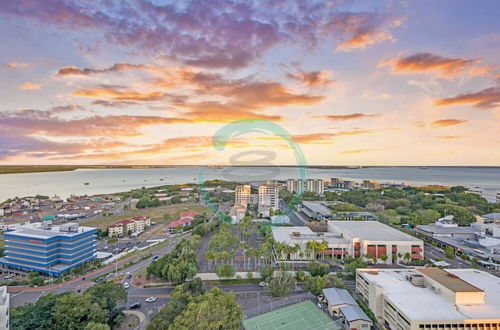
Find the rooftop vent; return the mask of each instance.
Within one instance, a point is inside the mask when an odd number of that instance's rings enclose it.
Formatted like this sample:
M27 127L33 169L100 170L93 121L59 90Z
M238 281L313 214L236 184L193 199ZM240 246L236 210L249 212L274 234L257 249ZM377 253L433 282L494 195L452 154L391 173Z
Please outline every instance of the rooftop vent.
M410 276L410 280L411 284L412 284L417 287L425 287L424 282L424 277L421 275L417 274Z

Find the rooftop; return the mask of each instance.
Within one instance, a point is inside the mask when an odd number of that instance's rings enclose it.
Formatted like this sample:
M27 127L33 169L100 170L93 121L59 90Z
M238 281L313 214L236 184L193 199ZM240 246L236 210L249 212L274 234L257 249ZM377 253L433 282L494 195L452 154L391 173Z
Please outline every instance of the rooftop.
M372 322L371 321L371 320L361 308L357 305L349 305L347 306L341 307L340 309L342 313L348 322L350 322L358 320L364 320Z
M437 267L430 267L428 268L419 268L418 271L424 275L436 281L453 292L483 292L483 290L479 289L465 281L459 277L455 275Z
M336 288L327 288L322 290L323 294L323 295L328 302L328 305L332 306L339 305L352 305L357 306L358 304L346 289Z
M407 234L377 221L328 221L328 230L332 232L339 232L341 231L347 233L350 237L371 241L416 241L421 242L421 240Z
M272 232L273 236L276 241L281 242L287 244L293 239L293 237L299 238L301 236L317 236L309 227L303 226L292 226L288 227L272 227ZM293 234L297 232L298 234ZM299 235L295 237L294 235Z
M305 207L309 209L313 212L323 215L330 216L332 212L333 211L320 202L308 201L303 201L301 204Z
M421 230L435 234L471 234L478 233L481 231L480 230L469 227L447 227L441 226L434 224L429 224L427 225L419 225L418 224L417 229Z
M441 320L460 321L466 319L499 319L500 297L497 292L500 285L500 278L494 276L486 272L473 269L447 269L448 272L457 276L464 281L477 288L484 291L484 303L476 304L457 304L446 298L441 294L437 294L429 287L418 287L413 285L407 278L418 273L413 269L367 269L360 271L366 279L376 284L384 289L384 295L402 311L409 318L415 320Z
M491 213L487 214L484 214L482 217L489 219L500 219L500 213Z
M15 230L7 232L6 235L11 235L27 237L42 239L46 239L58 236L62 236L71 237L89 231L96 230L96 228L92 227L78 226L78 224L73 224L74 231L67 231L64 229L69 227L66 225L71 225L71 223L69 223L59 226L54 226L49 229L35 229L29 226L18 226Z

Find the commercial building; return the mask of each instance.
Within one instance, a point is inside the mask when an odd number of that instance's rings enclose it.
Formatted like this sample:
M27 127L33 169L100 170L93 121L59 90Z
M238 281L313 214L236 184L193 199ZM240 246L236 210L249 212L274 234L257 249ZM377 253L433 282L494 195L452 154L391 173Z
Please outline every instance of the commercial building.
M362 257L367 260L367 257L377 258L377 262L383 262L388 264L395 263L409 257L413 260L423 259L423 250L424 246L422 240L416 238L382 223L375 221L328 221L328 231L348 241L346 254L356 257Z
M359 306L358 304L346 289L336 288L328 288L322 290L323 301L326 305L328 311L332 316L340 318L347 329L359 329L363 328L370 329L373 324L371 320Z
M376 181L372 180L363 180L361 184L361 188L373 190L378 189L382 188L381 187L380 183Z
M249 185L240 185L235 187L235 205L238 205L243 206L246 208L248 204L251 204L251 186Z
M258 189L258 205L261 206L265 206L270 207L276 211L279 207L279 189L277 186L271 185L272 186L265 185L261 185Z
M304 183L302 179L288 179L287 182L287 190L292 193L298 194L302 194L304 191Z
M500 284L499 278L485 272L473 269L452 269L444 270L439 268L429 267L412 269L358 269L356 277L356 291L372 311L381 325L388 329L415 330L425 329L434 330L492 330L500 328L500 296L497 291Z
M28 271L37 271L44 274L48 274L58 276L83 263L93 260L95 257L97 228L79 226L77 223L69 223L44 229L35 229L28 226L21 226L17 229L12 231L8 231L4 233L5 246L4 257L0 259L0 264L5 271L18 269Z
M309 217L314 220L320 221L332 219L332 210L325 206L322 202L310 201L302 201L298 206L298 210L303 212Z
M319 195L323 195L324 193L324 181L321 179L307 179L306 184L305 191L312 192L313 192Z
M8 291L6 286L2 286L1 288L0 286L0 329L3 329L8 330L10 326L9 321L9 311L10 299Z
M378 218L377 216L369 212L336 212L334 216L335 219L342 220L366 220L364 221L373 220L377 220Z
M139 216L135 216L135 217L123 219L116 223L108 227L108 237L115 237L122 236L135 233L139 234L145 231L145 229L151 226L151 221L149 217Z

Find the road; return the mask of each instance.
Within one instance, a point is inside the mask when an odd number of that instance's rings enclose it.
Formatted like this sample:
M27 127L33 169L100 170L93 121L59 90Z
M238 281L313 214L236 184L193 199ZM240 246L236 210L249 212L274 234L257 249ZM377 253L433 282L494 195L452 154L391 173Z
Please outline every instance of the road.
M471 265L458 257L456 257L453 259L448 259L445 255L440 249L435 247L430 244L426 243L424 243L424 256L430 259L437 261L438 259L443 260L450 264L451 268L471 268Z

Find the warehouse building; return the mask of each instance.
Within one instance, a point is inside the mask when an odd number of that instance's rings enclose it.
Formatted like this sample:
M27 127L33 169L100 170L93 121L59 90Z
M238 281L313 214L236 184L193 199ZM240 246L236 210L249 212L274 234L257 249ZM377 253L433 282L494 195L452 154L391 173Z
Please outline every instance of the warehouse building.
M96 240L97 228L79 226L77 223L67 223L60 226L47 227L40 229L36 229L30 226L21 226L14 230L5 232L4 235L5 244L4 257L0 258L0 263L4 271L13 270L36 271L48 275L59 276L79 265L94 259L96 250Z

